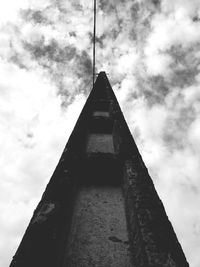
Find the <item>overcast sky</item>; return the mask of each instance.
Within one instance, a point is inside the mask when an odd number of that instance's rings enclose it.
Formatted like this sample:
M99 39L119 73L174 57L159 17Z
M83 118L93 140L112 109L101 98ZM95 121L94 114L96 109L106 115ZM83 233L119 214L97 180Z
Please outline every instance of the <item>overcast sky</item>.
M191 267L200 267L200 115L200 0L194 0L119 0L99 0L97 18L97 71L106 71L124 113L126 119L164 205ZM81 110L91 89L92 74L92 11L93 1L75 0L0 0L0 170L1 174L0 185L0 267L8 266L17 248L37 204L54 169Z

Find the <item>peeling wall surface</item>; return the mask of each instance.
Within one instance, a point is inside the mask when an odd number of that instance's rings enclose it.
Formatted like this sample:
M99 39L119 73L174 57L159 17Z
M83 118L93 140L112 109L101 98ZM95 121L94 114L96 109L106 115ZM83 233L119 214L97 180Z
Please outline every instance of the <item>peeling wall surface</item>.
M90 266L101 267L120 267L122 266L131 267L128 235L127 230L123 195L122 190L118 187L109 187L103 186L101 187L91 186L87 187L81 188L76 200L72 222L72 228L70 234L64 267L73 267L77 266L86 267Z

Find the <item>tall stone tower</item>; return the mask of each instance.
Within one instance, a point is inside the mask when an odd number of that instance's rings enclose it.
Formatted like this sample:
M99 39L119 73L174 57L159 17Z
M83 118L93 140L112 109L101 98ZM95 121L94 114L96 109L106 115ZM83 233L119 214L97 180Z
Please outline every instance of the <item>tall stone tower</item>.
M105 72L100 72L61 157L57 166L35 211L19 247L9 267L134 267L184 267L189 266L169 220L165 212L163 205L156 192L154 186L123 116L116 98L110 85Z

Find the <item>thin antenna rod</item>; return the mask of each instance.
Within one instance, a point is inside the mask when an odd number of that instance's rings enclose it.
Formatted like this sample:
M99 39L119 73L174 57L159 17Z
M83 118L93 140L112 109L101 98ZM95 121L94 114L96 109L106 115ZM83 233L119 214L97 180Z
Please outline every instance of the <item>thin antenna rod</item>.
M94 0L94 24L93 39L93 85L94 87L95 77L95 57L96 51L95 47L96 41L96 0Z

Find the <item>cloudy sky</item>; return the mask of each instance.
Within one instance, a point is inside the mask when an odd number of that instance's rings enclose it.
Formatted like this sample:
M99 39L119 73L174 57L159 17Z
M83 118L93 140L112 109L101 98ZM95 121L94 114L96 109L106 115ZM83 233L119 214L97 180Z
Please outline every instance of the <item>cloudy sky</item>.
M102 70L106 71L140 151L147 166L191 267L200 267L200 261L200 140L200 0L98 0L97 27L97 72ZM34 210L57 163L64 147L87 97L91 89L92 77L92 13L93 1L75 0L0 0L0 148L0 170L1 174L0 185L1 192L0 197L0 267L8 266L17 248Z

